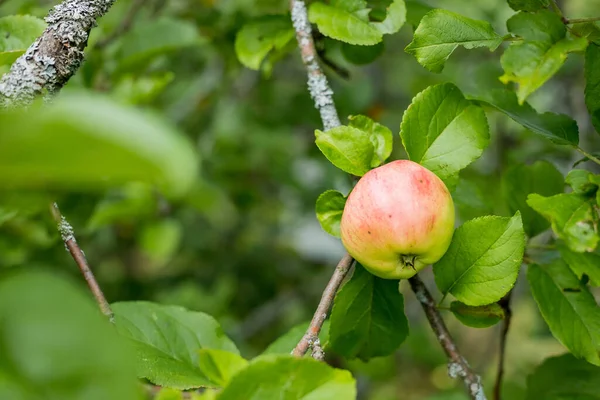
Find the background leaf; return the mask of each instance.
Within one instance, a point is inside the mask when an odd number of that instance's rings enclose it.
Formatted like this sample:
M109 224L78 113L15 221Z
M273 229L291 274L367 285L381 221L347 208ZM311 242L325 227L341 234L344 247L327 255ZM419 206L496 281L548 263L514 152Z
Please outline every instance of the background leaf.
M585 102L588 110L591 116L592 123L597 132L600 132L600 45L591 43L587 48L585 55Z
M95 191L133 181L144 181L158 185L167 195L177 196L187 192L198 175L198 159L189 141L170 125L155 115L119 105L104 97L85 93L64 93L49 106L32 107L27 110L15 110L0 115L0 186L13 189L52 188L80 191L90 190ZM65 156L63 149L69 149Z
M322 228L328 233L336 237L340 237L340 227L341 219L346 201L346 198L340 192L333 190L327 190L318 197L316 203L316 215Z
M355 383L350 372L333 368L325 364L310 358L296 358L290 355L267 355L258 357L252 360L248 367L237 374L219 396L219 400L235 400L243 398L280 399L282 394L282 388L286 388L285 393L285 398L291 400L303 400L352 399L356 397Z
M404 147L409 155L409 159L419 163L436 174L451 188L455 186L459 171L481 156L483 151L489 143L489 132L486 118L482 109L466 100L458 88L450 82L429 87L415 97L403 117L400 129L400 133Z
M533 237L549 228L550 223L530 207L527 203L527 196L531 193L536 193L541 195L548 196L563 192L564 188L563 176L552 164L546 161L537 161L531 165L519 164L514 166L506 170L502 178L502 192L510 213L514 213L520 211L522 217L524 229L526 233L529 237Z
M279 52L283 50L294 38L295 34L290 20L288 16L264 16L244 25L236 35L235 46L236 55L242 64L251 69L256 70L260 68L262 62L272 51Z
M593 251L596 247L600 238L596 229L597 214L594 213L592 202L582 196L575 193L564 193L549 197L545 197L535 194L529 195L527 202L531 207L551 222L552 228L555 233L566 242L570 249L577 252L589 251Z
M545 266L533 264L528 267L527 277L531 290L543 317L554 336L578 358L584 358L589 362L596 365L600 365L600 309L588 289L582 284L574 273L559 259L550 264Z
M517 93L519 104L523 103L528 96L540 87L557 72L564 63L569 52L585 50L588 41L583 38L574 38L566 37L566 29L558 14L545 10L534 14L521 12L510 18L507 22L509 31L523 38L523 41L515 42L505 51L501 58L501 62L505 73L500 79L505 83L516 82L518 86Z
M21 55L25 52L28 47L39 37L46 28L46 24L43 20L30 15L12 15L0 18L0 65L10 65Z
M508 0L508 3L511 8L516 11L527 11L532 12L540 10L546 8L549 4L549 0Z
M219 349L238 354L238 350L230 339L226 337L218 323L211 317L204 313L188 311L182 307L162 305L141 301L139 302L121 302L113 304L117 329L120 334L130 340L137 352L137 369L139 378L145 378L158 385L179 389L187 389L205 386L219 385L219 382L211 382L202 372L199 365L199 349Z
M0 398L5 399L33 400L42 398L54 400L78 400L83 398L91 400L113 399L117 400L142 399L135 376L132 352L115 332L109 322L99 311L87 292L55 272L44 272L37 270L24 270L3 277L0 281L0 387Z
M450 305L450 309L458 320L467 326L477 328L486 328L494 325L505 318L505 313L503 308L496 303L482 306L469 306L458 301L453 301Z
M590 280L590 284L594 286L600 286L600 255L596 253L583 253L571 251L567 246L561 245L559 247L560 254L563 260L581 281L583 274L588 276Z
M336 353L350 359L357 357L363 360L390 354L405 340L408 334L408 323L404 313L404 307L403 296L399 293L398 281L382 279L370 274L361 266L357 264L351 279L340 289L336 296L331 314L330 337L329 347Z
M518 211L512 218L489 216L477 218L466 222L456 230L449 248L445 255L434 265L433 269L437 286L444 295L451 294L458 300L470 306L478 306L490 304L499 300L512 288L517 278L519 269L522 262L525 244L525 237L520 215Z
M435 9L426 14L421 20L414 34L414 38L404 50L408 53L414 55L418 62L429 71L438 73L442 71L446 61L452 53L459 45L469 49L480 47L486 47L492 51L496 49L502 42L502 37L497 34L488 22L475 20L447 10Z
M282 354L289 355L291 352L302 338L306 332L310 324L310 321L296 325L287 332L278 338L266 348L262 355L275 354ZM320 343L324 349L328 344L328 340L330 320L328 318L323 324L319 335ZM311 356L307 353L307 357Z

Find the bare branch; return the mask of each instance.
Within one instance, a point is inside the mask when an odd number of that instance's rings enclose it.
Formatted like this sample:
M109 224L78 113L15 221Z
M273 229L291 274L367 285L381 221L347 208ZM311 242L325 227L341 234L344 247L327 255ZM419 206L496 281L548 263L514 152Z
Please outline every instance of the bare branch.
M437 339L449 359L448 370L450 377L455 378L459 377L463 380L470 398L474 400L486 400L480 377L472 371L468 363L462 356L452 338L438 310L434 299L421 279L416 275L408 280L416 297L421 304L431 327L432 327Z
M333 91L330 87L327 79L320 67L318 61L318 56L313 39L311 26L309 22L305 2L302 0L290 0L291 17L294 28L301 53L302 60L307 70L308 80L308 88L311 96L320 114L325 131L337 127L341 125L333 99Z
M18 105L28 105L39 95L45 93L51 95L58 92L81 65L90 30L96 25L96 20L107 12L115 0L67 0L53 8L45 19L48 26L42 35L30 46L26 52L13 63L9 72L0 79L0 108Z
M56 203L53 203L50 208L54 219L58 225L58 229L66 248L74 259L97 302L102 312L108 317L111 322L114 322L114 315L96 279L87 262L86 257L76 241L72 227L61 213Z
M312 355L314 359L324 360L324 354L320 344L318 336L329 311L332 305L336 293L345 277L348 273L354 261L350 255L346 254L339 262L333 274L322 295L321 300L317 308L307 331L301 340L294 349L291 354L299 357L303 356L308 350L310 346L313 350Z
M505 317L502 324L502 328L500 336L500 342L498 367L497 372L493 395L494 400L501 400L501 390L504 373L505 359L507 337L510 326L512 314L510 306L510 299L512 294L512 290L497 303L504 309Z

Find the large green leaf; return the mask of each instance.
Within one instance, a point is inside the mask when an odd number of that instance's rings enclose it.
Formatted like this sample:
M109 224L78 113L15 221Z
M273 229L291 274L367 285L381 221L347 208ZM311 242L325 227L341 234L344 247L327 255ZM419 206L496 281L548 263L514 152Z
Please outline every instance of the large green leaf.
M199 349L213 349L229 351L235 354L239 353L232 341L226 336L217 322L210 316L200 312L193 312L177 306L168 306L147 302L120 302L113 305L117 330L123 336L129 338L137 352L137 369L139 378L145 378L158 385L181 389L186 389L204 386L218 386L221 382L213 382L203 373L199 365Z
M527 102L519 103L515 93L509 90L487 89L466 97L486 103L507 115L516 122L520 124L534 133L546 138L557 144L566 145L568 144L577 145L579 140L578 129L577 123L569 116L562 114L556 114L548 112L539 115Z
M527 204L550 221L553 231L566 242L570 249L577 252L589 251L593 251L600 240L597 229L597 224L598 216L594 209L593 201L589 200L585 197L575 193L565 193L548 197L544 197L537 194L532 194L528 196Z
M336 296L331 314L330 337L329 347L336 353L347 358L358 358L365 360L375 357L388 355L395 351L408 335L408 325L404 310L403 296L398 291L398 281L382 279L370 274L362 266L357 265L352 277L341 289Z
M346 201L346 199L341 192L333 190L327 190L318 197L316 203L316 212L317 218L323 229L328 233L336 237L340 237L340 227L341 219Z
M53 188L75 191L99 190L133 181L143 181L158 185L167 195L181 195L188 191L196 178L198 169L198 158L190 142L178 131L154 114L120 105L105 97L83 92L62 94L50 105L37 104L26 110L13 110L0 114L0 187L13 189L24 188Z
M374 146L371 141L369 133L360 129L348 126L340 126L323 132L317 129L315 132L317 146L329 161L334 165L345 172L349 173L356 176L362 176L371 169L371 165L375 152Z
M489 143L489 130L485 114L481 108L466 100L458 88L450 83L444 83L427 88L416 96L404 114L400 129L401 138L410 160L417 162L437 174L451 189L456 183L459 171L481 156L483 151Z
M166 55L181 49L197 46L204 43L195 24L188 21L166 17L162 17L157 19L149 19L136 24L132 30L126 33L120 38L118 50L116 54L118 65L118 72L133 71L144 68L148 65L156 58L162 55Z
M565 354L559 356L548 358L540 365L536 369L527 379L527 395L526 400L600 400L600 368L592 365L569 354Z
M412 42L406 47L405 51L415 56L418 62L428 70L438 73L442 71L446 61L455 49L460 46L470 49L481 47L486 47L492 51L496 49L502 42L503 38L496 33L488 22L471 19L447 10L435 9L426 14L421 20L414 34Z
M89 295L80 286L62 277L56 272L44 272L25 269L0 279L0 375L0 398L8 400L36 400L40 399L57 400L132 400L141 399L133 365L133 354L122 339L117 335L108 320L99 311Z
M549 228L550 224L546 219L532 209L527 203L527 196L532 193L548 196L564 192L564 186L563 177L553 164L546 161L537 161L530 165L518 164L506 170L502 178L502 188L503 196L510 212L513 213L520 211L522 218L525 231L529 237L533 237Z
M585 56L585 80L586 84L585 89L585 102L592 119L592 123L598 133L600 130L600 45L591 43L587 48Z
M456 230L449 248L443 258L434 265L433 269L437 286L444 295L451 294L458 300L470 306L478 306L490 304L501 299L515 284L522 261L525 244L525 236L520 215L518 211L512 218L493 216L480 217L466 222Z
M564 24L556 13L545 10L534 14L522 12L510 18L507 23L509 31L523 38L523 41L515 42L507 49L501 58L501 62L505 73L500 79L505 83L514 82L518 84L517 95L519 104L523 103L528 96L540 87L557 72L564 63L569 52L584 51L588 43L585 38L573 37L566 37L566 29Z
M596 365L600 365L600 308L589 291L563 261L557 260L547 266L529 265L527 276L531 290L543 317L554 336L578 358L584 358L589 362Z
M237 34L235 41L235 50L238 58L242 64L251 69L258 70L263 62L271 52L278 53L282 51L294 38L294 30L288 16L265 16L250 22L243 26Z
M373 22L369 20L370 10L365 1L357 0L336 0L328 4L317 2L311 4L309 10L309 20L316 25L321 33L331 38L355 45L374 45L382 41L382 35L395 33L402 27L406 19L406 8L404 0L393 0L386 10L386 17L380 22Z
M380 166L388 159L391 154L393 147L393 135L390 129L385 126L375 122L371 118L361 115L349 116L349 126L355 128L359 129L368 134L374 149L370 167L373 168Z
M560 254L562 258L576 275L581 280L585 274L589 279L590 284L594 286L600 286L600 254L594 253L584 253L574 252L564 245L560 245L559 248Z
M12 64L43 32L46 27L46 23L40 19L30 15L13 15L0 18L0 65Z
M310 358L296 358L290 355L265 355L252 360L248 367L235 375L229 384L218 397L219 400L259 399L264 400L329 400L333 399L346 400L352 400L356 398L356 384L349 371L334 369L326 364Z
M241 357L239 354L224 350L218 349L200 349L198 351L199 363L198 361L199 367L202 372L210 381L215 383L221 387L225 387L231 380L234 375L243 369L248 365L248 361Z
M546 8L549 4L549 0L508 0L508 3L511 8L516 11L527 11L532 12L540 10Z

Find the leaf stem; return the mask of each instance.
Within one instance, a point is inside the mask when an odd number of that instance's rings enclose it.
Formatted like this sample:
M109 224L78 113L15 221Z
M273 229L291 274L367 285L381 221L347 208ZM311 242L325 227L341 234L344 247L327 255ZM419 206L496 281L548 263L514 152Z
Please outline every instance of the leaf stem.
M298 357L302 357L307 352L309 347L313 347L313 357L322 361L324 357L323 351L320 345L318 336L321 330L322 326L333 303L336 293L345 277L348 273L354 261L350 254L345 254L338 264L333 274L322 295L321 300L314 314L311 322L304 336L296 346L292 352L292 354Z
M96 279L87 262L85 255L77 243L75 238L73 229L66 219L61 213L56 203L51 203L50 208L53 217L57 224L58 230L67 250L75 261L95 298L100 310L109 318L110 322L114 322L114 315L109 304L104 295Z
M565 23L568 24L574 24L591 22L600 21L600 17L590 17L586 18L567 18Z
M416 275L408 280L417 299L421 304L431 327L432 327L437 339L447 356L449 361L448 368L448 374L453 378L459 377L463 380L470 398L474 400L484 400L486 399L481 382L481 378L474 372L459 351L446 326L444 321L439 313L434 299L421 279Z
M600 159L587 152L580 147L579 146L575 146L575 149L578 151L590 160L600 165Z

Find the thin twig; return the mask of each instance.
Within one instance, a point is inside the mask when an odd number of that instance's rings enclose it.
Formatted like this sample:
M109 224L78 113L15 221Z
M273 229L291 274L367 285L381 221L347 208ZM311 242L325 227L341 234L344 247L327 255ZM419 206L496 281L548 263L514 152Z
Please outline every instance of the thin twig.
M336 294L342 282L352 266L354 259L347 253L339 262L335 270L322 295L321 299L306 333L291 353L296 356L301 357L307 352L309 347L313 347L313 358L323 360L324 356L323 351L320 345L318 336L321 330L322 326L331 307Z
M102 49L110 44L124 33L130 30L132 26L136 16L146 2L146 0L134 0L133 3L127 13L123 18L120 24L113 32L97 42L94 47L96 49Z
M45 19L48 25L42 35L28 48L26 52L13 63L9 72L3 75L0 81L0 108L22 105L28 105L40 94L53 95L61 89L80 66L84 57L84 50L87 45L90 30L96 25L98 19L108 11L115 0L66 0L53 8Z
M448 374L453 378L459 377L463 380L470 398L474 400L484 400L486 399L480 378L471 368L466 360L462 356L452 338L436 306L436 302L420 278L416 275L408 280L411 287L422 307L438 341L449 359L448 370Z
M591 17L587 18L568 18L565 20L565 24L574 24L583 23L600 21L600 17Z
M96 279L87 262L85 255L77 243L72 227L61 213L56 203L52 203L50 207L52 215L58 226L58 229L65 246L78 266L92 293L103 314L107 316L111 322L114 322L114 315Z
M574 146L576 147L574 148L590 160L600 165L600 159L587 152L578 146Z
M511 321L512 313L510 306L510 299L512 294L512 290L497 303L503 308L505 315L502 325L502 329L500 334L499 357L495 386L494 384L493 400L501 400L501 395L502 383L504 374L505 358L507 337L509 330Z

